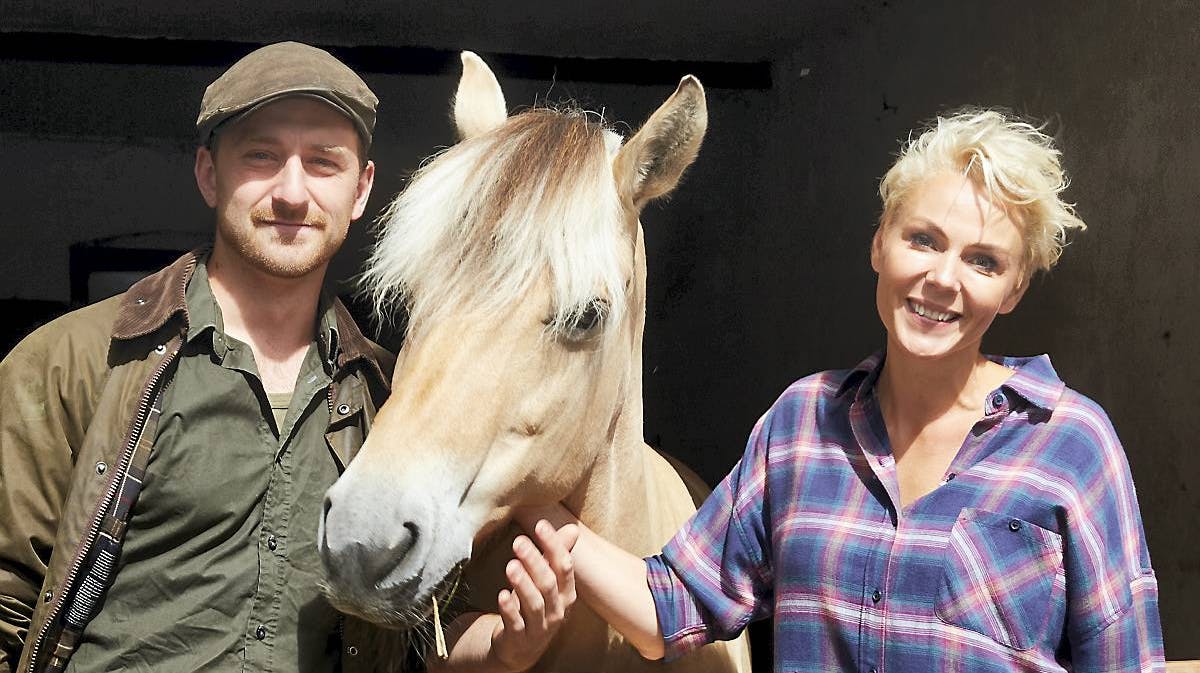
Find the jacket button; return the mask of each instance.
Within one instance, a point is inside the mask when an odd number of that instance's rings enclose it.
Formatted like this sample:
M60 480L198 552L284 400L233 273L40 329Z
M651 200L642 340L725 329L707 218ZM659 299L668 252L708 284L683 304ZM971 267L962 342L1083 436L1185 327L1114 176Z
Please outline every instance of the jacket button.
M1009 523L1010 530L1015 532L1020 530L1022 526L1021 521L1017 519L1012 519Z
M107 470L107 466L105 462L101 461L102 462L97 462L95 466L95 470L97 475L104 475Z
M350 656L357 656L358 652L358 648L352 645L347 648L347 654Z
M53 599L53 590L48 590L44 592L43 597L44 602L47 603L51 602Z
M350 406L347 404L339 404L336 410L339 415L345 415L349 414L350 410Z
M263 625L259 625L255 630L254 634L256 639L261 641L265 639L267 635L267 628Z
M155 353L161 355L165 353L166 349L165 344L158 344L154 349Z
M276 536L270 534L267 539L267 545L270 551L275 551L278 545Z

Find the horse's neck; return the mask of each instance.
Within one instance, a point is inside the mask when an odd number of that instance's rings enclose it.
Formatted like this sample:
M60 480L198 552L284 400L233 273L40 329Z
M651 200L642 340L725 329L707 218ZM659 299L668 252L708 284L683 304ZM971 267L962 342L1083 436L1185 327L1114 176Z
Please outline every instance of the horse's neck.
M675 485L663 482L658 456L644 442L642 394L642 340L645 317L646 272L643 237L639 226L635 245L634 274L628 306L629 338L632 343L624 387L624 398L609 445L602 450L589 475L567 502L583 522L598 533L635 553L646 554L657 552L666 529L673 531L676 523L663 521L657 506L664 498L675 498Z

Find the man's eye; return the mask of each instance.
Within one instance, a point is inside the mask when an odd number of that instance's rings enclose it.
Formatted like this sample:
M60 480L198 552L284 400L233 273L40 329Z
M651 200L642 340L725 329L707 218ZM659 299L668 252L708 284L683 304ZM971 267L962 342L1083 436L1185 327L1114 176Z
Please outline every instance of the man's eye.
M268 152L262 151L253 151L247 154L247 158L253 161L269 161L272 157Z

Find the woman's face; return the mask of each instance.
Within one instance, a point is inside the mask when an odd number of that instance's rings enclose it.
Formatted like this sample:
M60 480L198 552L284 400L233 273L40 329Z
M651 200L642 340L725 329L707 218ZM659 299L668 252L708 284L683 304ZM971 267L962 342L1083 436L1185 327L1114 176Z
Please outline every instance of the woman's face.
M1005 212L968 178L951 173L937 174L916 187L897 211L896 215L876 232L871 249L872 268L877 272L877 309L888 333L888 353L903 353L922 358L937 358L962 352L978 353L984 333L997 315L1010 312L1018 304L1026 286L1022 276L1023 250L1021 231Z

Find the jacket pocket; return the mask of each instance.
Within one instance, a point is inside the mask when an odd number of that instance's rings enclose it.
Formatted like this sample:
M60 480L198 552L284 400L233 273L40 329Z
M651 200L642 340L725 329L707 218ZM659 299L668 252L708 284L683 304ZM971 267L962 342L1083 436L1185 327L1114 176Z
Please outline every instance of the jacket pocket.
M1061 535L1023 520L982 510L962 509L951 531L945 557L943 575L935 601L935 613L943 622L985 635L1003 645L1019 650L1030 649L1042 639L1052 612L1056 586L1065 587Z

